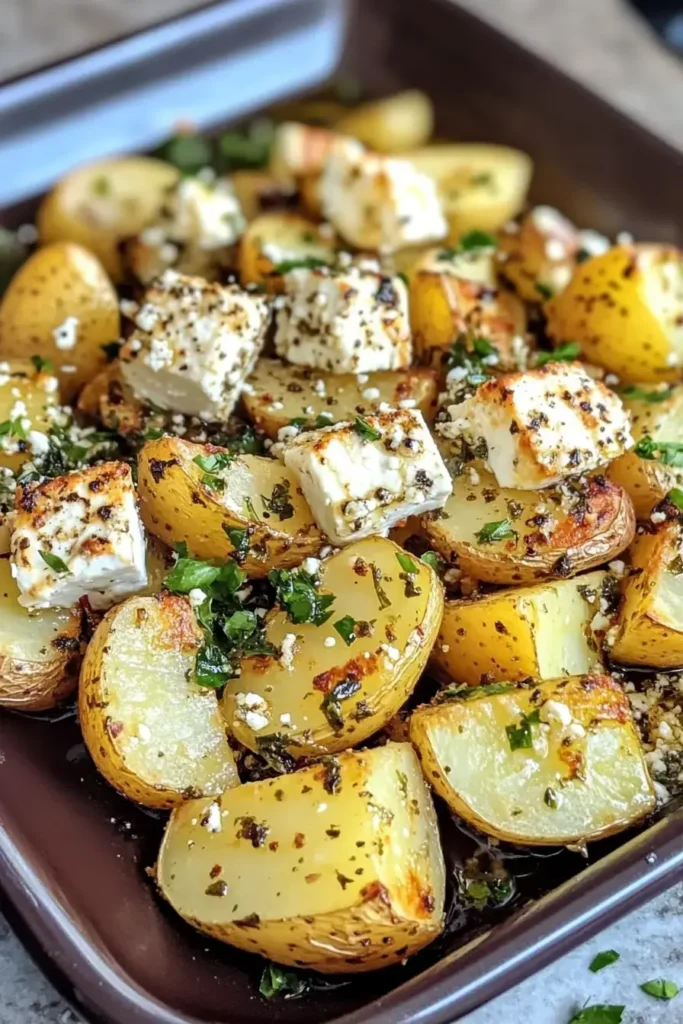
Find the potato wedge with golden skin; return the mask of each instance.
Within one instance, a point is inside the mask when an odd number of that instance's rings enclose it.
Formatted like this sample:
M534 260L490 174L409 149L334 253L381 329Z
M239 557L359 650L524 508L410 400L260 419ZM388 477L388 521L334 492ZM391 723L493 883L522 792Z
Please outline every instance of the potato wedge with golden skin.
M335 124L337 132L356 138L375 151L393 154L425 145L433 132L434 114L431 99L421 90L413 89L396 93L386 98L356 105Z
M118 338L120 333L118 297L101 263L91 252L79 245L68 243L57 243L38 249L20 269L12 280L0 304L0 359L25 359L34 355L50 360L59 379L63 398L68 401L107 364L102 346ZM66 322L69 317L76 321L69 329L68 347L59 347L54 334Z
M233 171L229 179L246 220L250 222L262 214L279 208L290 209L296 200L296 192L285 187L268 170L250 169Z
M549 488L537 492L500 487L491 473L477 467L475 478L466 467L453 481L453 493L439 513L428 513L420 519L422 531L433 548L450 563L457 563L464 574L485 582L509 585L532 583L539 579L572 577L618 556L631 542L635 529L635 515L627 492L599 475L574 480L571 487ZM505 524L514 533L496 541L487 540L487 528L496 523Z
M504 680L514 682L532 678L542 680L587 673L603 667L601 645L605 629L593 628L591 624L600 610L602 592L614 578L605 572L599 571L565 580L543 583L535 586L501 590L473 599L447 600L438 637L429 663L443 680L476 686L484 682Z
M162 161L147 156L135 156L106 159L78 167L62 178L43 201L36 216L41 245L57 242L74 242L86 247L98 256L110 276L117 281L122 279L123 269L118 246L122 240L135 235L154 218L164 201L166 193L178 179L177 169Z
M105 427L123 435L138 433L150 426L150 420L160 427L170 418L168 414L161 413L155 414L141 400L137 398L121 372L120 363L116 360L104 369L85 385L78 397L77 406L79 411L98 421Z
M673 487L683 488L683 468L664 465L660 459L643 459L630 450L612 462L606 470L608 478L629 492L638 519L649 515L654 505L663 500ZM638 388L637 394L647 396L647 398L630 397L627 390L623 397L624 404L631 414L631 432L636 442L647 436L658 442L679 441L683 436L683 385L660 388L645 384Z
M255 284L262 285L268 292L281 292L284 286L282 276L274 270L277 265L291 261L315 259L331 264L334 259L334 239L320 232L320 225L297 214L276 212L262 214L249 224L239 243L238 252L238 268L242 285Z
M81 657L81 609L47 609L31 614L18 603L18 588L11 574L9 558L4 553L0 558L0 706L23 711L42 711L53 707L72 694L76 688Z
M637 571L624 582L624 599L619 618L619 628L611 653L613 659L617 662L650 666L657 668L677 668L683 666L683 581L681 557L681 547L683 543L683 530L679 521L665 521L656 528L650 523L647 531L637 535L630 549L632 571Z
M13 359L0 369L0 423L26 419L31 424L23 431L26 435L32 430L46 435L53 425L59 408L59 391L57 379L50 373L37 370L33 363L26 359ZM32 454L30 437L24 439L11 431L0 436L0 465L16 472ZM25 412L18 416L15 410L19 401L25 405Z
M276 460L250 454L235 458L226 474L224 491L218 491L204 483L205 472L194 462L195 458L226 451L215 446L196 444L171 435L145 443L138 456L138 486L141 516L148 531L171 546L184 542L195 557L202 559L224 559L235 552L225 530L236 528L250 530L250 550L242 566L250 576L265 576L272 567L286 568L299 565L304 558L316 554L324 544L324 540L298 487L295 476ZM278 515L266 509L275 488L288 488L287 503L290 507Z
M318 417L328 425L341 421L353 421L357 415L376 412L381 402L397 409L403 401L420 409L428 423L434 420L438 393L436 373L423 367L358 375L350 374L336 374L292 365L276 359L260 359L241 396L246 415L259 430L276 441L280 429L291 424L293 420L305 420L307 425L314 426Z
M571 341L579 343L584 358L619 376L623 382L678 380L683 362L683 255L674 247L663 245L621 245L579 264L567 288L545 305L548 332L557 344Z
M525 306L513 292L499 287L493 250L448 255L453 251L443 247L430 250L413 266L410 278L409 306L416 356L423 364L441 366L455 339L462 334L484 337L499 350L502 368L517 368L514 339L524 340L527 324Z
M417 749L426 777L450 808L469 824L496 839L528 845L557 845L594 841L633 825L655 808L655 795L627 698L619 684L607 675L588 675L548 681L535 686L490 693L473 691L471 696L417 709L411 719L411 739Z
M557 211L553 211L551 216L541 217L533 211L519 222L503 226L499 236L499 266L502 276L513 285L518 295L527 302L538 303L562 291L571 278L576 266L576 256L579 249L579 234L575 226Z
M406 556L396 544L381 537L372 537L349 546L322 563L320 590L336 595L331 618L322 625L293 623L285 611L276 611L266 621L266 638L280 650L286 637L293 636L291 658L264 656L243 659L240 677L227 683L223 698L223 712L229 727L240 742L258 752L260 738L274 732L280 733L287 750L294 756L334 753L361 742L384 726L410 695L425 665L439 627L443 606L443 588L432 568L416 559L410 559L415 567L414 586L407 583L406 574L396 556ZM268 725L256 731L247 724L239 696L247 693L260 695L267 704ZM349 616L355 624L356 637L348 645L334 625ZM328 637L336 643L326 644Z
M165 833L157 865L157 881L163 895L188 922L210 936L278 962L328 973L368 971L400 962L438 937L443 927L445 872L435 812L414 752L408 743L390 743L374 750L350 751L327 764L317 764L277 778L248 783L228 791L215 801L191 801L174 810Z
M214 796L239 783L233 755L227 742L215 692L192 682L194 660L203 639L188 599L164 592L155 596L130 598L110 611L99 624L85 654L79 685L79 715L84 740L96 765L108 782L130 799L147 807L172 808L191 796Z
M419 170L433 178L437 185L449 226L448 242L456 242L464 233L475 229L495 231L520 212L524 205L533 167L530 158L521 151L499 145L462 143L434 144L401 154Z

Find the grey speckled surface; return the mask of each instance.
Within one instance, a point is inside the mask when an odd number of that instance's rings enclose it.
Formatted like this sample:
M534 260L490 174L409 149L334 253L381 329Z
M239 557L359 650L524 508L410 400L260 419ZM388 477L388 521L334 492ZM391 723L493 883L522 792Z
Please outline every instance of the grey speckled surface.
M643 25L619 0L461 0L465 5L502 27L671 141L683 146L683 65L660 48ZM466 1019L468 1024L565 1024L585 1001L625 1004L624 1024L679 1024L683 1019L683 995L671 1004L660 1003L639 992L638 984L653 977L668 977L683 987L683 883ZM184 0L4 0L0 25L0 74L4 77L198 5ZM0 1024L72 1024L76 1019L28 958L0 916ZM595 976L588 971L588 964L596 951L611 948L620 951L621 961Z

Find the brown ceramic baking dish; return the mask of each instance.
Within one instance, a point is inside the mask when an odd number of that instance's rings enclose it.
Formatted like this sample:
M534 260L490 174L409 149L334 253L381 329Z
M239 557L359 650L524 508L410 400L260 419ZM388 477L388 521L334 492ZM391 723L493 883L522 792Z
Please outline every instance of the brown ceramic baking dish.
M32 717L6 713L0 719L0 882L6 911L31 950L64 993L88 1020L113 1024L247 1024L254 1021L435 1024L452 1021L523 978L625 912L677 881L683 872L683 812L675 808L645 828L591 846L588 859L565 850L530 851L509 847L500 852L517 880L517 898L499 910L465 913L453 896L445 936L405 966L316 989L297 1001L266 1001L257 994L262 962L196 934L160 902L144 872L155 856L162 819L127 803L98 778L83 748L75 716L67 709L63 714ZM536 164L533 198L559 206L579 223L611 233L627 228L641 238L683 242L683 226L678 219L683 157L590 94L447 0L363 0L351 12L343 65L372 93L387 93L407 85L425 88L435 100L439 137L512 144L530 152ZM143 90L170 68L181 69L237 45L252 47L290 31L302 33L327 25L328 34L317 38L330 54L310 53L309 85L333 58L345 14L337 0L254 2L240 26L214 21L246 5L230 0L169 24L147 35L156 48L154 59L136 60L105 47L85 77L73 76L73 63L49 71L68 84L66 99L27 79L6 103L0 89L0 138L39 139L47 123L88 100ZM453 873L480 841L443 815L447 861ZM26 216L31 203L22 203L2 215L9 226ZM301 69L286 71L280 91L303 84Z

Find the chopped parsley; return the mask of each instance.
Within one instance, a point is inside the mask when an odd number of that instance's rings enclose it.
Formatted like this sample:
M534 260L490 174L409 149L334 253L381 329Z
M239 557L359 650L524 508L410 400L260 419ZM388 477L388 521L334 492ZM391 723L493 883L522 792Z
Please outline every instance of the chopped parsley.
M197 653L195 662L194 679L199 685L212 688L218 688L224 685L231 674L231 664L225 652L216 643L204 643Z
M265 968L260 979L259 992L265 999L272 999L278 996L287 999L297 998L306 992L309 986L308 980L297 973L270 962Z
M294 514L294 508L291 501L290 486L290 481L285 479L281 482L274 485L270 498L261 494L261 498L265 511L263 516L273 515L277 515L280 522L293 518Z
M656 442L648 435L639 440L633 449L634 454L643 459L659 461L663 465L675 467L683 467L683 442Z
M567 1024L621 1024L623 1017L625 1006L621 1005L605 1004L593 1004L595 1005L585 1007L576 1013Z
M447 562L442 556L435 551L429 550L420 555L420 561L428 565L441 577L444 575L447 569Z
M513 878L490 878L459 879L459 892L465 902L479 911L491 906L500 906L508 902L515 893L515 884Z
M641 990L645 993L655 998L667 1001L676 997L680 990L678 985L672 981L661 979L653 979L640 985Z
M498 350L486 339L479 337L469 338L465 335L460 335L452 345L447 358L447 367L449 371L457 368L463 370L465 375L461 377L461 386L475 388L484 383L492 376L490 366L498 362L499 356Z
M358 635L356 629L357 624L355 619L348 614L341 619L334 623L334 628L348 646L349 646L356 640Z
M452 260L464 253L471 253L486 249L496 249L498 246L498 241L495 236L487 232L479 230L471 230L462 236L456 247L447 247L441 250L438 254L438 259L443 260Z
M466 683L444 689L438 693L435 699L437 702L441 702L453 699L468 700L497 695L509 692L517 688L515 683L500 683L496 682L479 686L470 686Z
M533 749L533 737L531 725L540 723L540 709L536 708L529 714L522 714L519 724L506 726L506 731L511 751L522 749Z
M360 416L356 416L354 427L356 433L360 436L363 441L368 442L381 440L382 435L380 431L371 426L367 421Z
M543 299L547 301L553 298L554 293L551 287L544 283L539 281L534 282L534 287L536 291L541 297Z
M266 167L269 159L274 130L272 123L263 119L259 119L253 123L245 133L232 130L222 133L217 140L217 161L222 169L230 170Z
M234 457L231 452L221 452L219 453L204 455L197 455L192 461L203 470L204 474L201 479L201 483L205 486L216 491L223 491L225 488L225 480L218 474L230 466Z
M672 488L667 494L665 500L671 503L680 510L683 511L683 491L678 488Z
M539 367L554 362L573 361L581 357L581 346L575 342L566 342L561 344L554 350L550 352L540 352L536 355L535 366Z
M40 373L44 372L49 373L53 372L54 368L52 361L44 358L39 355L32 355L31 360L37 372Z
M418 567L410 556L404 551L396 552L396 558L404 572L409 574L416 575L418 572Z
M232 556L239 565L244 562L247 556L249 549L250 529L246 528L232 528L228 527L224 524L223 529L234 549Z
M181 556L165 578L164 584L166 588L177 594L187 594L194 589L201 589L213 596L224 598L233 594L240 589L246 578L246 574L238 567L234 561L228 560L222 565L217 566L210 563L185 556Z
M483 526L482 529L475 534L478 544L485 544L497 542L508 539L517 538L517 532L513 529L511 521L507 518L503 520L491 522Z
M59 575L70 574L70 570L64 561L59 557L49 552L40 550L39 553L44 562L51 570Z
M629 398L653 404L661 403L669 399L674 390L673 384L662 389L654 390L648 390L633 384L624 387L619 391L622 397Z
M614 950L607 950L597 953L590 963L589 968L591 972L596 973L608 966L614 963L620 959L620 954Z
M336 733L343 729L344 721L341 703L351 697L361 689L360 680L348 678L337 683L330 692L325 695L320 705L320 709Z
M12 420L6 420L0 423L0 436L11 438L17 438L24 440L28 437L22 422L22 417L18 417Z
M213 165L213 147L209 140L195 134L178 134L163 144L157 152L158 156L174 166L184 175L193 175L203 168Z
M305 257L299 257L281 261L273 265L272 274L283 275L297 269L318 269L328 266L325 260L318 257L310 256Z
M274 589L277 602L288 614L290 620L295 624L312 623L319 626L326 622L332 615L331 605L335 602L335 594L319 594L317 578L300 568L296 570L274 569L268 573L268 579Z

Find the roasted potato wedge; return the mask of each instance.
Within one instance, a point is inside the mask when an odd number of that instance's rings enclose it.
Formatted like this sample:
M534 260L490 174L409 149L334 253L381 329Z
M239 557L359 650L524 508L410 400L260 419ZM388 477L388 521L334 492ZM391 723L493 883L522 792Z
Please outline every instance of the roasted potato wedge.
M635 518L630 498L624 490L599 475L576 479L571 488L547 488L540 492L500 488L492 474L479 468L474 473L466 468L453 482L453 493L440 513L427 513L421 520L422 528L431 545L450 563L457 563L465 574L485 582L511 585L527 583L550 577L569 577L599 565L615 557L628 546L634 536Z
M37 215L37 223L41 243L68 242L79 243L95 253L111 277L119 281L124 274L118 246L123 239L135 235L154 218L163 202L165 194L176 182L179 172L168 163L145 156L106 159L77 168L62 179L42 202Z
M295 190L285 187L267 170L247 169L235 171L230 177L230 181L243 213L247 221L251 221L260 215L278 208L290 208L296 200L296 194Z
M31 354L50 360L59 379L63 398L68 401L107 363L102 346L118 338L120 333L118 296L99 260L82 246L69 243L57 243L38 249L17 272L0 302L0 359L27 359Z
M319 225L297 214L276 212L262 214L249 224L239 243L238 264L241 283L262 285L270 292L283 291L282 274L277 272L276 267L298 261L319 260L325 263L332 263L334 258L334 240L329 238Z
M415 89L396 93L387 98L359 104L336 122L336 131L356 138L374 150L385 153L398 153L425 145L432 133L434 118L432 102L424 92Z
M69 696L76 688L81 657L81 609L47 609L31 614L18 603L18 588L11 574L9 558L4 553L0 558L0 706L25 711L39 711L52 708Z
M121 435L134 434L145 430L149 427L162 427L169 414L161 413L153 413L150 408L137 398L121 372L120 364L117 360L109 365L87 383L78 396L77 408L81 412L98 421L108 429L115 430Z
M676 668L683 665L683 529L677 520L664 522L637 535L630 550L632 575L625 581L624 600L619 619L619 628L611 653L615 661L661 668Z
M0 466L16 471L32 454L40 454L40 445L45 446L45 436L54 424L59 407L58 380L50 373L40 370L29 360L14 359L0 365L0 423L4 432L0 436ZM37 432L41 437L36 437L32 432Z
M187 599L164 592L154 597L133 597L112 609L100 623L87 649L82 667L79 689L79 713L83 738L97 767L111 785L133 801L153 808L171 808L191 796L216 796L239 782L233 755L226 738L215 691L198 686L191 680L195 656L204 639Z
M647 436L658 442L680 441L683 436L683 386L654 386L646 384L625 389L622 397L624 404L631 414L631 432L636 442ZM644 518L649 515L654 505L662 500L673 487L683 487L683 468L666 465L659 459L645 459L629 451L612 462L607 469L608 477L626 490L631 498L638 518Z
M375 412L382 402L396 408L404 401L420 409L428 422L433 420L436 412L437 390L436 374L428 369L415 368L402 371L388 371L361 375L347 374L333 374L303 367L297 367L275 359L260 359L241 395L246 414L256 427L273 439L277 439L278 431L295 421L304 426L327 425L340 421L354 420L357 415Z
M515 294L499 286L496 274L495 250L477 250L470 252L459 252L450 248L436 248L423 255L410 271L410 319L417 359L428 365L441 366L455 339L460 335L483 336L499 350L502 368L517 368L516 346L523 345L527 324L525 306Z
M143 445L138 458L138 483L141 516L148 531L170 545L186 542L191 553L201 559L223 559L234 554L235 548L225 531L234 529L249 530L249 552L242 566L250 576L264 576L274 567L286 568L297 565L306 557L318 553L324 540L297 485L296 477L280 463L270 458L248 455L235 458L224 475L224 483L204 471L195 459L223 453L226 449L192 443L177 437L166 436Z
M546 305L548 332L557 344L572 341L580 344L584 358L616 374L624 381L645 381L678 380L683 362L683 254L673 247L664 245L621 245L588 260L578 266L568 286Z
M599 571L565 580L543 583L535 586L502 590L477 598L446 601L440 632L432 653L431 663L442 679L475 686L483 682L500 681L520 681L530 678L545 680L562 676L584 674L602 667L601 642L612 619L601 611L601 606L611 607L616 578Z
M549 681L525 688L495 686L452 701L418 709L411 718L411 735L427 778L453 811L474 827L498 839L528 845L554 845L595 841L636 823L655 808L655 795L627 698L619 684L607 675L588 675Z
M416 573L408 578L397 557L407 557L395 543L377 536L352 544L321 564L321 590L336 595L331 618L322 625L293 623L285 611L276 611L266 622L266 639L283 652L289 647L289 655L244 658L240 677L227 683L223 699L224 717L238 741L258 752L264 736L278 732L286 749L295 756L331 753L359 743L384 726L410 695L426 662L439 626L443 605L442 587L433 569L416 559L411 561ZM267 706L262 715L269 723L258 730L251 727L243 706L245 694L260 696Z
M449 227L448 241L455 242L463 234L473 229L495 231L520 212L524 205L532 171L532 163L529 157L520 151L502 146L483 144L458 143L454 144L433 144L402 154L420 170L435 180L440 193Z
M249 783L228 791L215 801L190 801L175 810L165 832L156 869L159 889L176 911L194 926L213 937L281 963L334 973L367 971L400 962L432 941L443 928L445 871L434 809L411 745L390 743L381 748L356 752L273 779Z
M538 303L561 292L569 282L576 265L576 257L580 247L578 231L572 223L555 209L541 206L535 209L518 223L505 224L500 234L499 266L503 275L514 286L517 293L524 301Z

